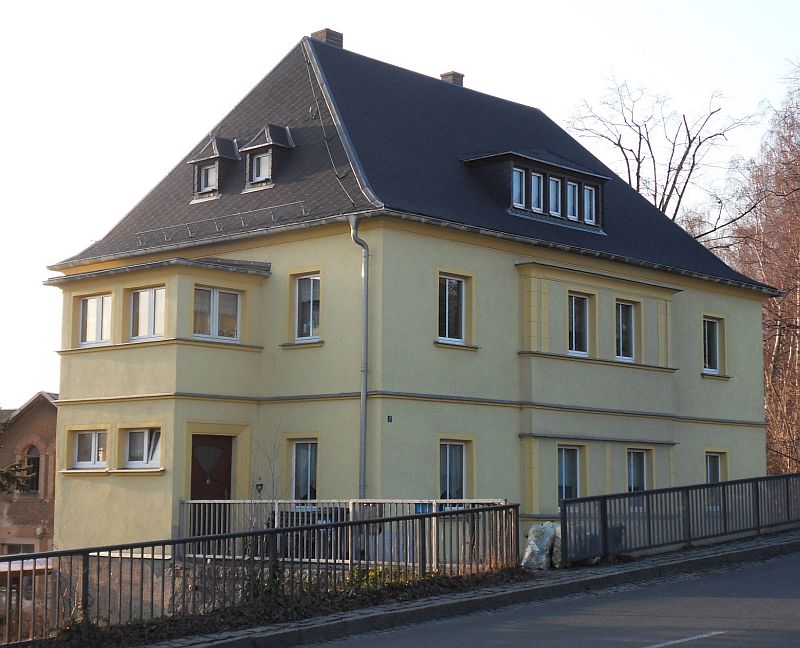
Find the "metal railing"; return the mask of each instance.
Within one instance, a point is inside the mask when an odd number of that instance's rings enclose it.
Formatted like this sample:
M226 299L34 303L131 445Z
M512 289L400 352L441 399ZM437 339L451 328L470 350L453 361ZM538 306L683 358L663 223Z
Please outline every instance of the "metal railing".
M733 536L757 534L766 529L800 523L800 473L638 492L562 500L561 505L561 528L562 556L565 563L597 558L609 560L616 556L651 551L675 545L688 546L695 542L716 539L722 541Z
M392 499L381 500L365 499L291 500L258 499L254 500L181 500L179 507L179 536L183 537L309 525L409 515L438 511L500 505L506 504L508 500L488 499L410 500Z
M87 620L102 627L183 615L199 615L241 604L267 594L291 598L311 594L340 595L417 580L432 575L475 575L518 565L518 504L429 510L421 513L278 528L43 553L0 556L0 643L7 644L45 637L75 621Z

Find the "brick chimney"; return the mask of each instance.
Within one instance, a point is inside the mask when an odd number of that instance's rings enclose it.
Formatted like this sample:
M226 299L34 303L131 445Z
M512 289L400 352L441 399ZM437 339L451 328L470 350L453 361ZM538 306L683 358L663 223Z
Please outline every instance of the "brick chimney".
M311 38L319 41L339 48L343 48L343 34L328 28L326 28L312 33Z
M463 87L464 74L455 71L451 71L440 74L440 76L443 81L450 83L457 86Z

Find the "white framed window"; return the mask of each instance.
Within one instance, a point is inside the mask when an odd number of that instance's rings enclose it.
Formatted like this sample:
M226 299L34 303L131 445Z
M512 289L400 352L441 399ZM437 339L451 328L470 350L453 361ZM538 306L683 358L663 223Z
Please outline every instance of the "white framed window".
M445 275L439 275L438 314L438 337L441 341L464 343L465 339L464 333L465 323L465 282L463 278Z
M100 344L109 342L111 337L111 294L83 298L80 302L80 332L79 341L80 345Z
M165 299L165 287L157 287L131 291L131 339L137 339L155 337L162 337L164 333Z
M525 173L522 169L514 168L512 175L512 201L514 207L525 208Z
M209 287L196 287L194 293L194 324L193 331L195 336L212 338L230 341L238 341L240 333L240 296L238 292Z
M569 499L579 497L580 491L580 448L571 446L558 446L558 500Z
M568 315L569 319L568 342L568 347L570 355L584 356L588 356L589 340L589 297L570 293L568 298L569 310Z
M628 449L627 452L627 489L629 493L642 492L647 489L647 450Z
M74 456L73 467L77 469L101 469L106 467L107 463L107 455L106 451L107 433L104 431L95 430L93 431L78 431L74 433Z
M550 178L548 187L549 201L549 211L551 215L557 216L561 216L561 181L556 178Z
M703 317L703 341L704 363L703 372L709 374L721 374L720 352L721 346L721 320L709 317Z
M596 224L596 191L594 187L584 186L583 218L584 222L588 224Z
M160 450L161 430L157 428L138 428L127 430L125 444L125 467L130 468L158 468L160 464Z
M707 452L705 455L706 479L706 484L715 484L721 482L723 479L723 458L722 453Z
M293 446L293 469L292 492L294 500L317 500L317 452L318 446L316 441L294 441Z
M203 193L213 191L218 189L218 175L216 163L200 166L198 170L198 192Z
M578 221L578 201L579 199L578 184L573 182L567 182L567 218L574 221Z
M466 476L465 463L466 459L465 442L440 442L440 484L439 499L464 499L466 495Z
M544 189L543 184L544 180L542 175L537 173L531 173L531 207L532 211L543 212L543 199L544 201L543 192Z
M263 153L251 154L250 159L250 183L256 183L263 182L269 180L271 176L271 155L268 151Z
M635 326L635 304L622 301L616 301L616 359L630 362L634 360Z
M320 310L320 275L309 275L296 278L296 326L295 337L299 341L319 340Z

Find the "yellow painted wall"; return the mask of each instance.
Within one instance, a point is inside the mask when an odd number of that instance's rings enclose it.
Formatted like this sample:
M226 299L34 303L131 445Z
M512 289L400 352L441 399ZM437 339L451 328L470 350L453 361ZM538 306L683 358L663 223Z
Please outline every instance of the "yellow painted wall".
M431 498L439 494L439 441L465 441L468 445L468 495L521 501L524 513L555 513L558 443L582 447L582 494L625 490L625 448L652 447L652 486L659 487L704 481L704 452L711 448L726 450L730 479L763 474L765 467L761 376L759 295L717 284L490 238L385 219L365 222L361 234L371 247L370 390L378 393L369 399L367 495L385 498ZM227 272L170 267L65 285L56 518L56 547L139 540L175 532L179 501L190 497L190 435L210 433L234 435L234 497L251 498L258 480L281 497L290 496L291 440L317 440L319 498L355 498L358 488L358 393L360 372L361 252L342 225L190 250L193 255L271 262L273 274L265 278ZM78 426L105 426L116 440L123 428L148 422L162 426L162 473L70 473L69 433ZM198 341L192 335L193 292L197 284L241 291L241 343ZM439 273L463 277L468 284L467 344L461 347L436 343ZM129 342L129 295L132 288L166 285L167 329L164 341ZM113 294L114 330L110 346L77 349L77 306L82 296L106 292ZM312 272L321 275L320 344L294 345L293 308L295 277ZM591 358L575 360L567 355L567 296L571 290L592 296ZM702 378L702 314L724 318L726 378ZM614 303L617 298L637 303L637 357L634 364L614 360ZM97 527L74 523L99 511L118 511Z

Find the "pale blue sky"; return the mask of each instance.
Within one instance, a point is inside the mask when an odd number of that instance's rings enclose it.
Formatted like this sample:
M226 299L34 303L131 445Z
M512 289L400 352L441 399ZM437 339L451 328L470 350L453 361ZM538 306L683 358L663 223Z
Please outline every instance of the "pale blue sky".
M59 390L60 291L40 285L51 273L46 266L74 254L104 234L196 144L303 36L325 26L344 32L345 48L432 76L454 69L465 74L466 87L538 107L562 125L584 99L597 101L612 76L672 97L676 108L702 112L714 90L725 96L725 110L734 116L758 111L762 105L779 103L786 87L783 79L800 56L796 33L800 18L800 2L744 2L510 2L279 2L224 0L110 2L30 0L3 4L0 58L3 62L0 122L4 129L0 174L6 190L0 213L0 288L4 299L0 324L0 407L17 407L39 390ZM723 156L754 154L763 125L732 139Z

